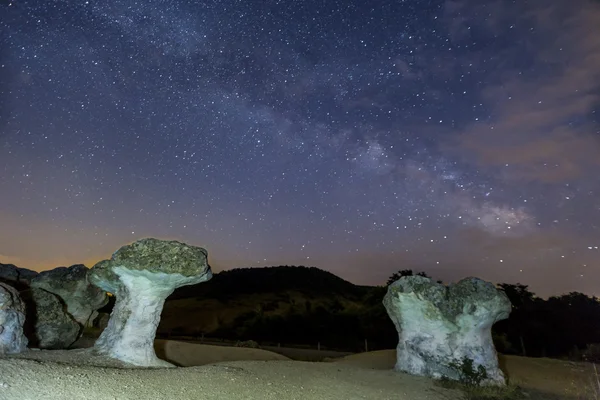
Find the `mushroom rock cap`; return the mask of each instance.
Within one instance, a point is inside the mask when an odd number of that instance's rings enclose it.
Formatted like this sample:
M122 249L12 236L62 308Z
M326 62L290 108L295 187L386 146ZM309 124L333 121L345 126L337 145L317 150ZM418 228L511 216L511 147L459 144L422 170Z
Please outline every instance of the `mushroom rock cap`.
M149 277L158 275L164 278L171 276L168 280L179 281L184 284L198 283L210 279L212 274L207 258L207 251L203 248L189 245L176 241L169 241L150 238L146 238L121 247L112 255L111 259L98 262L91 270L90 281L107 292L116 293L122 284L122 278L124 274Z

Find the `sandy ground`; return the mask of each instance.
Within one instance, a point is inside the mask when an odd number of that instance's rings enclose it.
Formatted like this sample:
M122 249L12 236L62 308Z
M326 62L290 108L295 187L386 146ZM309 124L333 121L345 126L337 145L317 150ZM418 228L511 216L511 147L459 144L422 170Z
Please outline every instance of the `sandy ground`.
M179 366L185 367L206 365L220 362L245 360L260 361L291 360L284 356L273 352L260 349L206 345L201 345L190 343L168 340L155 340L155 350L158 357Z
M537 393L554 395L560 397L590 400L599 398L594 394L599 391L595 375L594 366L589 363L574 362L544 358L530 358L506 355L499 355L500 367L508 378L510 383L525 389L534 391ZM336 363L340 364L376 370L388 370L394 366L396 359L396 350L382 350L365 353L361 353L345 357Z
M328 362L312 362L292 361L281 355L266 350L204 345L164 340L157 340L155 346L158 356L184 367L163 369L132 368L116 361L95 355L88 349L49 351L32 350L21 354L0 359L0 400L76 400L91 399L95 400L174 399L181 400L244 399L248 400L341 399L448 400L461 399L461 392L440 388L431 380L391 371L395 361L395 351L388 350L357 354ZM501 365L508 374L512 382L526 388L582 399L581 394L568 391L573 381L580 389L590 376L590 364L572 363L555 360L501 356Z
M334 362L316 363L287 360L281 355L258 349L232 348L162 341L156 346L163 349L168 358L182 364L209 363L202 366L161 369L128 368L124 365L92 354L88 349L49 351L33 351L0 359L0 399L5 400L88 400L172 399L183 400L227 400L244 399L248 400L337 399L451 400L460 398L460 393L435 386L431 380L397 373L390 370L373 370ZM268 361L248 360L259 358Z

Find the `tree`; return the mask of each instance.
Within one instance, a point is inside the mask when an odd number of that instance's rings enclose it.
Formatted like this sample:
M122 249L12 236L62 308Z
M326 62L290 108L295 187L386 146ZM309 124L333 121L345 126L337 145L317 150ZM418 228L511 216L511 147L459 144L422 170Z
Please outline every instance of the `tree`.
M512 306L516 309L520 308L527 304L530 304L535 299L535 294L528 289L528 285L524 285L519 283L515 284L502 283L498 285L500 288L507 296L511 302Z
M541 341L530 339L539 336L539 332L542 331L536 322L533 311L535 300L535 294L529 290L527 285L523 285L519 283L515 284L502 283L498 285L499 289L506 294L512 305L512 310L508 319L497 322L494 326L497 333L504 334L510 344L516 347L519 354L523 355L527 355L529 349L530 355L532 348L527 348L526 343L534 342L537 346Z
M407 276L411 276L415 275L424 277L428 278L432 278L425 273L426 272L421 272L414 274L412 270L410 269L404 269L406 270L401 270L392 274L388 280L386 285L388 286L390 285L402 277Z

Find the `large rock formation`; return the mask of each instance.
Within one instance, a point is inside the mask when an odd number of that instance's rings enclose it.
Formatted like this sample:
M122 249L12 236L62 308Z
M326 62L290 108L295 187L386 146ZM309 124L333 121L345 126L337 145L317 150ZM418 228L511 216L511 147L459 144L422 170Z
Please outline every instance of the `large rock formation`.
M32 288L21 292L21 295L27 306L25 326L25 332L29 340L30 347L35 347L43 349L65 349L71 346L78 339L81 327L66 310L66 307L58 296L39 288Z
M30 346L46 349L62 349L67 348L76 340L81 329L80 325L67 313L66 307L59 297L42 289L32 287L32 282L39 276L38 272L15 266L11 264L0 264L0 282L5 282L20 291L20 297L24 304L25 321L22 325L22 330L27 338Z
M20 268L12 264L4 264L0 263L0 282L4 282L9 284L19 290L29 287L31 280L37 276L38 272L34 271L24 268Z
M447 287L428 278L419 276L402 277L389 286L383 303L398 332L397 361L395 369L412 374L440 378L444 376L458 381L461 377L459 371L452 367L451 363L460 363L466 357L472 360L475 370L481 365L485 368L488 378L482 384L504 384L504 377L498 365L498 361L491 334L491 327L495 322L508 318L511 308L511 303L505 294L495 288L493 284L474 278L467 278Z
M106 292L91 284L88 279L88 273L89 269L83 265L78 264L70 267L61 267L39 273L35 278L31 280L31 286L45 290L58 296L65 304L68 312L82 327L91 326L93 321L99 313L96 311L108 303L108 297Z
M116 302L107 326L93 347L99 353L139 366L173 366L156 357L153 344L165 299L178 287L205 282L213 276L207 261L207 251L203 248L191 246L175 241L165 241L151 238L139 240L129 245L124 246L114 253L111 259L100 261L91 269L89 277L91 283L116 296Z
M25 319L25 306L16 289L6 284L0 282L0 355L18 353L25 350L28 342L23 333L23 326Z

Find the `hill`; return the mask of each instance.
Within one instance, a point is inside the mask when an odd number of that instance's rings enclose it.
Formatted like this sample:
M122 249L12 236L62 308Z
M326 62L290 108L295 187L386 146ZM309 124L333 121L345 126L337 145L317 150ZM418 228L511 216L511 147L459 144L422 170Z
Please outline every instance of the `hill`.
M241 268L224 271L215 274L209 282L195 285L185 286L178 289L168 299L194 298L201 297L222 298L230 295L235 297L241 294L276 293L280 292L293 291L304 293L308 296L326 293L355 297L363 295L366 287L355 285L329 272L314 267L296 266L289 266L255 268Z
M314 344L318 342L331 348L362 349L366 338L371 340L371 348L393 347L398 338L381 302L386 289L379 287L358 286L344 280L329 272L312 267L279 266L273 267L236 269L217 273L209 282L180 288L167 299L157 333L162 336L209 336L237 340L255 340L265 343Z

